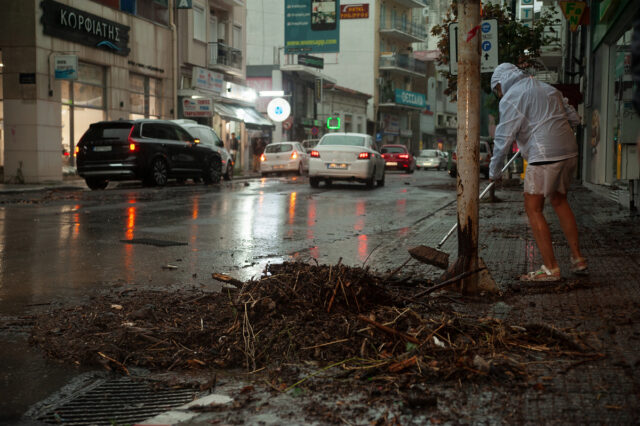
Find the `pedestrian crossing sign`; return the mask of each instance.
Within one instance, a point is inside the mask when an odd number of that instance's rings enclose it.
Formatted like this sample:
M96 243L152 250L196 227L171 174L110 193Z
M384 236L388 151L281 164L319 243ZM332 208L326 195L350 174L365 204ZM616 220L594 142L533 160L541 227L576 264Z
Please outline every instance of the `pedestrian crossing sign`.
M581 22L582 16L586 8L586 2L582 1L560 1L560 6L565 17L568 21L569 25L572 32L576 31Z

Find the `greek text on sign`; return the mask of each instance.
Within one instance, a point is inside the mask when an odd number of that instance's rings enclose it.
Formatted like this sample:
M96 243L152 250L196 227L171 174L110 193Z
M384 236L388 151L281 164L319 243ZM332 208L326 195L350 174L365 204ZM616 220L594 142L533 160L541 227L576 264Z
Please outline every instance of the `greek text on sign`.
M183 115L186 117L209 117L213 115L212 100L207 98L194 99L188 98L183 99Z
M560 1L560 6L565 17L568 21L570 28L572 32L577 30L577 28L580 24L582 16L586 7L586 3L583 1Z
M426 104L426 98L424 94L420 93L407 91L399 89L395 89L395 99L397 104L412 106L420 108L425 108Z
M340 5L340 19L365 19L369 18L369 3L356 3L352 4Z

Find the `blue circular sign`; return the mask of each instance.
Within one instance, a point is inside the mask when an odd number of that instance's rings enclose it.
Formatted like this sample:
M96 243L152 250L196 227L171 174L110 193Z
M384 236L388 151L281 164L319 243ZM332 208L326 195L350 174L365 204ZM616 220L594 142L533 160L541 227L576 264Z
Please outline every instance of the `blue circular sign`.
M490 50L491 50L491 42L487 41L484 41L482 44L482 50L486 52Z
M491 31L491 24L489 22L486 22L482 23L482 31L483 33L487 33Z

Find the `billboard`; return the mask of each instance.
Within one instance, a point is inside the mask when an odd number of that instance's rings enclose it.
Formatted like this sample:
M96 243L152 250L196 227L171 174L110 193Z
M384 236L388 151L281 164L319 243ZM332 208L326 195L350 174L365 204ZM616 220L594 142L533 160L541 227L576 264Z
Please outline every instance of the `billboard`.
M285 0L285 54L314 53L339 53L340 0Z

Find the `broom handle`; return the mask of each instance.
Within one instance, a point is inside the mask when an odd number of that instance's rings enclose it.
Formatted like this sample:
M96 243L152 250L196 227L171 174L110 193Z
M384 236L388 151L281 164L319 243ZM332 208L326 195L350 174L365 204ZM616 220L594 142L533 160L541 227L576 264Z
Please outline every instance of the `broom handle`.
M458 225L456 221L456 223L449 231L439 243L437 246L438 250L442 246L453 233L456 229ZM518 151L512 157L505 165L501 171L502 175L521 153L522 152ZM495 182L491 182L479 195L479 199L482 199L490 189L494 186Z

